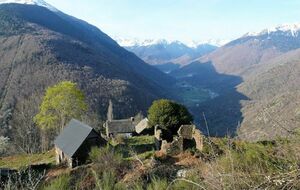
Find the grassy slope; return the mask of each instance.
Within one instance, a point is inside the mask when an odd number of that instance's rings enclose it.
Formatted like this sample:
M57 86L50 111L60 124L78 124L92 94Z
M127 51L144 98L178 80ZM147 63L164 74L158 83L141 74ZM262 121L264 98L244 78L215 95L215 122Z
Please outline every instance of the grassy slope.
M0 168L20 169L25 168L31 165L42 164L55 164L55 151L53 150L48 152L40 154L31 154L33 155L25 154L21 154L16 156L12 156L3 158L0 158Z
M124 141L120 143L114 142L115 143L115 147L117 151L121 152L121 153L126 160L132 160L137 156L138 158L143 160L149 158L154 155L155 146L154 137L152 136L142 136L138 137L133 137L126 139L122 140Z
M170 189L199 189L200 186L206 189L284 189L296 189L300 187L300 172L299 168L300 160L300 149L299 140L300 136L288 139L282 139L272 142L249 143L238 140L223 138L214 138L205 140L204 150L201 153L194 150L190 150L180 155L173 157L167 157L156 153L152 150L154 141L152 136L142 136L126 139L120 144L116 143L114 147L117 153L122 155L123 161L118 161L118 157L112 155L109 157L104 153L100 163L96 162L88 166L79 167L71 171L62 172L54 177L47 181L47 187L54 185L58 188L65 186L69 189L76 187L83 187L88 188L93 187L93 183L98 180L103 185L114 186L114 189L146 189L151 186L156 186L165 189L173 181ZM45 154L33 155L32 156L24 155L0 159L0 167L10 167L17 168L35 163L54 163L54 151ZM177 172L182 169L185 171L182 179L176 176ZM109 176L107 171L116 171L115 175ZM136 154L134 156L129 154L133 149ZM105 168L104 171L98 169ZM149 181L144 179L152 179ZM188 181L180 181L183 179Z
M153 157L141 159L142 164L133 157L123 159L124 163L117 166L113 164L114 155L108 163L99 162L95 162L91 169L87 168L80 172L85 174L81 177L76 173L70 173L62 185L72 186L74 180L77 182L78 187L91 187L91 178L96 178L99 182L100 186L107 185L113 189L167 189L168 185L170 189L174 190L181 189L204 189L300 189L300 173L299 166L300 160L299 147L299 136L298 138L273 142L248 143L246 142L232 139L220 138L206 139L203 152L188 151L175 157L166 157L157 152ZM128 146L121 148L121 153L132 146L143 145L148 145L151 141L151 137L134 137L127 140ZM100 170L96 170L96 166L100 164L105 169L102 175ZM181 170L184 174L184 178L176 176L177 172ZM53 184L61 183L62 178L58 178L53 181ZM107 175L109 170L116 170L115 175ZM92 169L98 174L88 178L84 176L91 176Z

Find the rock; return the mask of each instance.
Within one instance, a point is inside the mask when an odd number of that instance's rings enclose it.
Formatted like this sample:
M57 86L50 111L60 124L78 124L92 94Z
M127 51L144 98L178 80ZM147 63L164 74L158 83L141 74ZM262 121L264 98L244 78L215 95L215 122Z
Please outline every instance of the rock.
M183 139L182 137L178 137L174 139L173 142L169 143L168 142L164 140L165 141L162 141L161 151L166 154L172 156L180 154L183 150Z
M178 179L179 178L186 178L187 176L188 170L184 169L180 169L182 170L178 170L176 175Z

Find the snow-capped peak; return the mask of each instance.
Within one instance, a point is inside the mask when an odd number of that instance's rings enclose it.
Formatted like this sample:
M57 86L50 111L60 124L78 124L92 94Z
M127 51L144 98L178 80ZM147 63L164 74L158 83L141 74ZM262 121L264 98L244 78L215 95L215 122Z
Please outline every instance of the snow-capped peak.
M297 37L299 32L300 32L300 23L295 23L293 24L285 24L279 25L275 27L265 29L260 32L251 32L244 35L244 37L253 36L258 36L268 34L268 35L272 33L278 32L282 32L287 34L288 35L295 37Z
M200 46L200 45L204 45L207 44L216 46L220 47L230 41L226 40L216 40L198 41L191 41L183 42L176 40L157 39L149 39L143 40L135 38L131 39L129 39L116 37L114 38L118 43L119 45L125 47L142 46L161 45L166 45L175 44L182 45L186 46L190 48L196 48Z
M184 44L178 41L177 41L162 39L147 39L143 40L135 38L131 39L129 39L116 37L114 38L119 44L120 45L124 47L139 46L147 46L160 44L161 45L168 45L173 43L182 44Z
M210 40L195 41L195 40L187 42L186 44L187 46L192 48L196 48L202 45L211 45L215 46L220 47L228 43L229 42L231 41L229 40L213 39L208 39Z
M8 4L12 3L21 4L31 5L35 5L47 8L48 9L55 12L59 12L58 11L56 8L42 0L0 0L0 4Z

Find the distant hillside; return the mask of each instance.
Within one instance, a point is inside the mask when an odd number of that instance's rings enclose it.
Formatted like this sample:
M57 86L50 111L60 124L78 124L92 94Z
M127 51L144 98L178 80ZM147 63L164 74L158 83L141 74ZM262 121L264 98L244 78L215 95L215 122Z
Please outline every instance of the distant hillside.
M131 46L125 46L126 49L134 53L146 62L152 65L163 65L166 69L170 64L175 65L185 65L194 59L214 51L217 47L213 45L207 44L199 44L194 47L190 47L178 41L170 42L165 40L156 41L146 42L139 44L135 44ZM173 70L172 65L169 70ZM166 72L167 70L162 70Z
M300 126L300 53L300 49L291 51L265 63L252 68L248 75L246 80L238 88L239 92L244 94L252 100L244 102L242 113L243 111L244 120L239 132L239 134L242 138L250 140L269 138L275 138L284 135L291 135L293 131Z
M249 33L240 38L229 43L206 56L204 56L198 59L200 62L204 62L211 61L217 70L218 72L237 75L241 75L250 67L256 64L262 63L282 54L295 49L300 48L300 35L298 35L300 30L300 25L295 25L287 25L279 26L275 28L271 29L266 29L261 32L257 33Z
M113 99L116 117L128 117L140 111L145 111L154 99L165 97L169 92L165 89L174 83L173 79L145 63L132 53L130 53L121 47L108 36L92 25L60 12L54 12L42 6L18 4L1 4L0 9L0 79L0 115L1 125L10 126L9 120L19 114L15 108L20 108L27 101L31 102L24 110L30 110L34 113L26 114L27 120L32 120L32 114L36 113L41 97L48 86L53 85L62 80L70 80L75 81L87 96L87 100L92 110L104 117L107 109L109 99Z
M209 54L201 57L188 65L173 71L170 74L193 85L200 86L211 90L220 96L204 102L197 107L193 108L194 113L198 115L204 112L206 114L209 125L213 134L234 134L239 127L237 133L241 138L249 140L256 140L273 139L279 136L284 136L288 135L299 126L299 90L300 75L299 71L300 67L300 38L299 33L300 29L300 25L294 24L290 25L284 25L271 29L267 29L257 33L249 33L238 39L233 41Z

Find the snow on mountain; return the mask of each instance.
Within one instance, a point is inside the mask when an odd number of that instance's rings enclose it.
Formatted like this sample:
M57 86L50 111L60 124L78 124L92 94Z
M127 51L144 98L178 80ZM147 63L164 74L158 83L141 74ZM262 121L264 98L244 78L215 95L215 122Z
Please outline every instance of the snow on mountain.
M230 40L215 40L211 39L206 41L195 41L197 40L191 41L183 42L176 40L156 39L149 39L143 40L135 38L133 39L129 39L116 37L114 38L118 43L119 45L124 47L128 47L141 46L139 47L154 45L166 45L175 44L182 45L186 46L190 48L196 48L202 45L207 45L207 44L219 47L225 45Z
M300 23L295 23L293 24L285 24L279 25L275 27L265 29L259 32L250 32L244 35L243 37L250 37L255 36L268 35L273 33L280 32L287 33L285 34L293 37L297 37L300 31Z
M228 43L229 41L230 43L230 40L216 39L208 39L210 40L202 41L195 41L195 40L187 42L186 44L188 47L195 48L199 47L199 46L207 44L215 46L220 47Z
M147 46L159 44L166 45L174 43L182 44L182 43L178 41L174 41L162 39L151 39L141 40L136 38L132 39L129 39L116 37L114 38L118 43L118 44L124 47L142 46Z
M9 4L14 3L18 4L35 5L47 8L48 9L55 12L56 12L60 11L51 5L42 0L0 0L0 4Z

